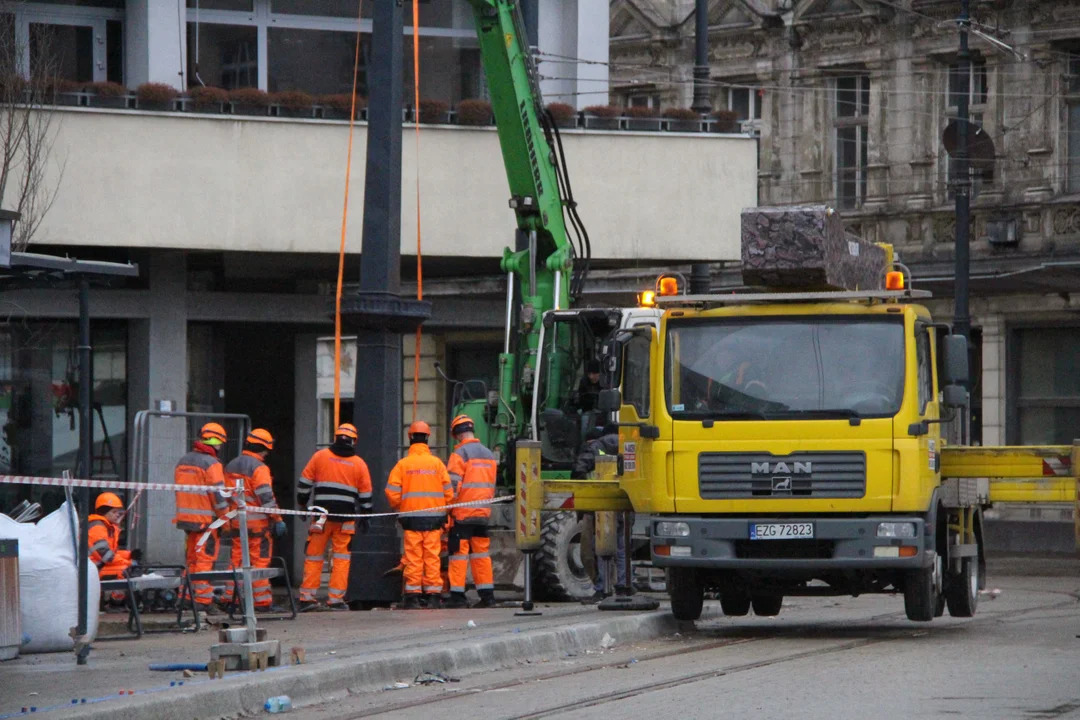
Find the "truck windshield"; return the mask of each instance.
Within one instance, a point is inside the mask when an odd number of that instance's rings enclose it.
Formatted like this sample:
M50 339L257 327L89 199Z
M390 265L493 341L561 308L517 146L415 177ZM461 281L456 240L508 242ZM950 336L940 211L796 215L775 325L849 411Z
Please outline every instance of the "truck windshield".
M897 414L903 397L905 369L903 318L788 317L677 321L668 323L666 350L666 392L669 409L674 419L714 418L718 420L760 420L888 417Z

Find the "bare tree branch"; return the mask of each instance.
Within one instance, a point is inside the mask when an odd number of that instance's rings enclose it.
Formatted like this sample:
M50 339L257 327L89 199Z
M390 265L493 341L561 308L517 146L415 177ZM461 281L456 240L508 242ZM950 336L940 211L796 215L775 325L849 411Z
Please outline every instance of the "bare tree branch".
M55 97L63 82L60 77L61 61L53 37L53 29L47 25L32 26L33 37L30 44L17 36L13 19L19 3L3 3L5 13L0 13L0 207L20 213L13 240L13 250L23 250L30 244L56 199L65 165L52 157L59 121L53 110ZM59 172L49 173L55 162Z

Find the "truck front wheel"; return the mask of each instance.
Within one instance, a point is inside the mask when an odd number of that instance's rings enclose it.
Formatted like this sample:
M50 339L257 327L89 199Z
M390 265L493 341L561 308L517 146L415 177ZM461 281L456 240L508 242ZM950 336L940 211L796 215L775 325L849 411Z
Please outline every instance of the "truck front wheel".
M703 609L704 591L696 572L693 568L669 568L667 572L667 583L673 615L679 621L694 621L700 618Z
M932 621L936 614L940 599L939 595L941 564L941 557L936 555L934 561L929 567L906 571L904 582L904 602L906 615L909 620L917 622L927 622Z
M945 589L945 597L950 615L954 617L971 617L975 615L978 602L979 572L978 557L967 557L962 559L962 569L960 573L949 577Z

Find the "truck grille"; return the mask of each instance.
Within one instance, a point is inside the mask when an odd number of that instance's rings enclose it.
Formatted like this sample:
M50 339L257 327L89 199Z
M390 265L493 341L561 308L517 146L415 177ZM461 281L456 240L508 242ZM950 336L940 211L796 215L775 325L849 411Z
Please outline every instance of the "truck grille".
M735 554L738 559L832 559L835 552L836 541L830 540L785 540L767 541L739 540L734 542Z
M765 453L699 453L699 491L702 499L726 499L803 497L822 498L862 498L866 493L866 458L864 452L823 453L819 452L799 452L784 457Z

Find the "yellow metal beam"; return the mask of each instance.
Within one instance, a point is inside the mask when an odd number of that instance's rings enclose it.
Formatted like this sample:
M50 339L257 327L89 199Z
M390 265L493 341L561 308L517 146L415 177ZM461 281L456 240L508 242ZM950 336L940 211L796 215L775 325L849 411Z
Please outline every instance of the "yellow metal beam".
M1004 502L1011 503L1072 503L1076 495L1076 481L1072 478L1051 478L1047 479L1028 479L990 480L990 501L996 503Z
M1072 445L1058 446L1002 447L945 447L941 452L941 474L943 478L972 478L1057 479L1074 480L1071 458Z
M626 493L620 488L617 480L545 480L543 484L544 492L544 510L611 511L633 511L633 507Z

